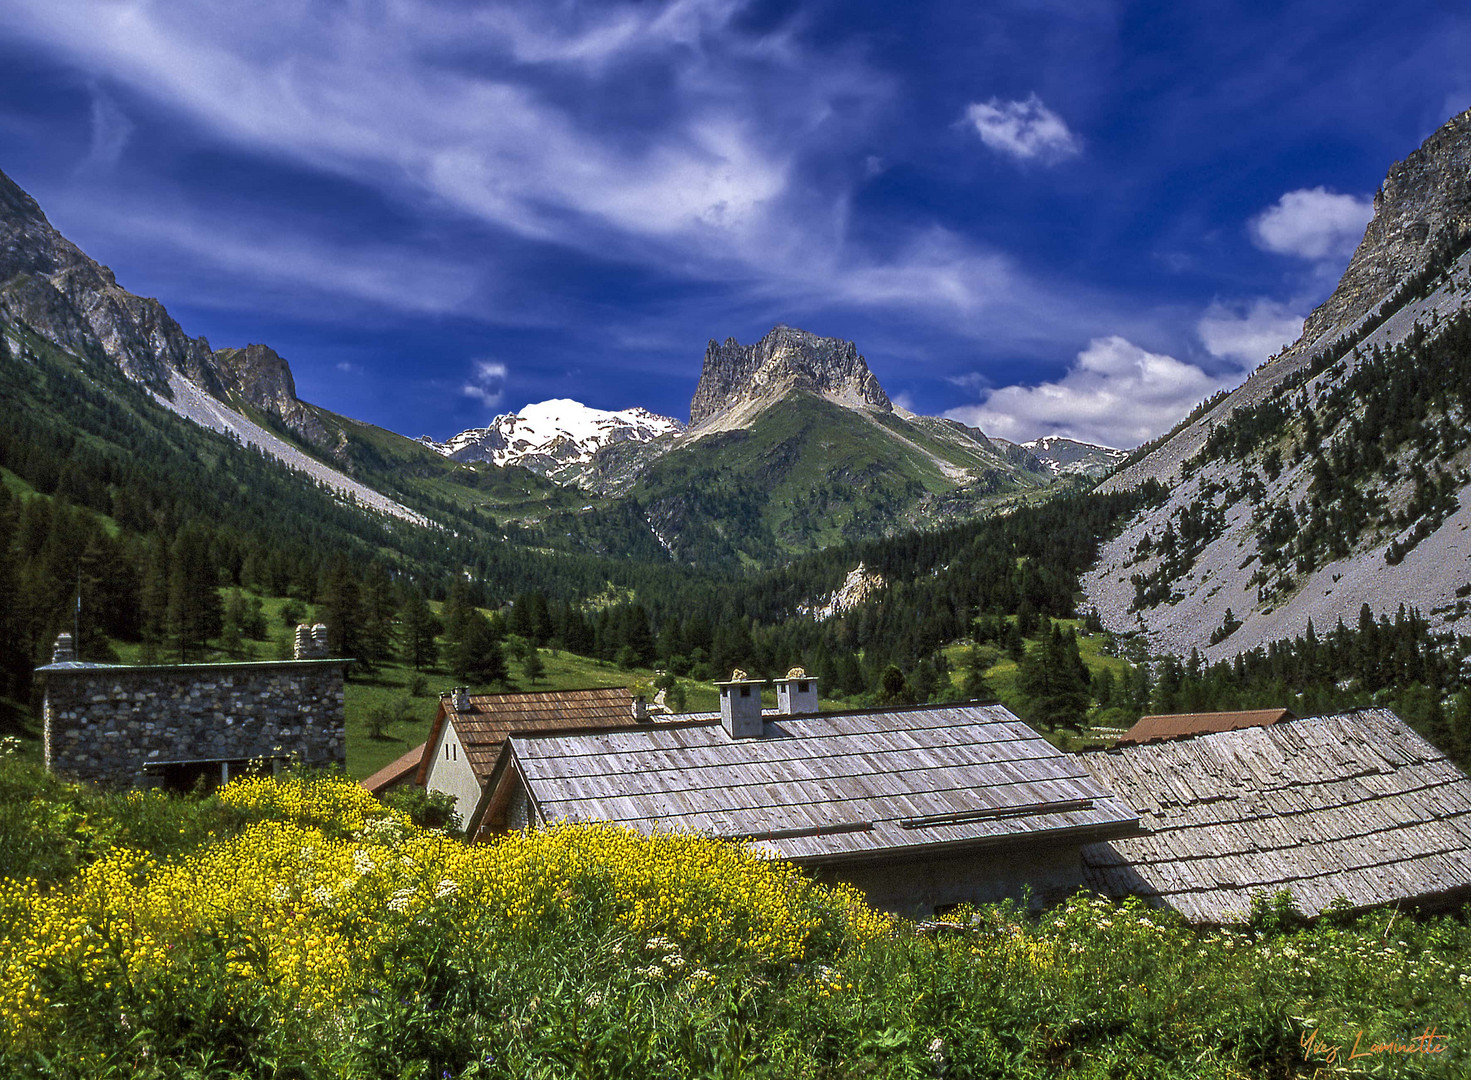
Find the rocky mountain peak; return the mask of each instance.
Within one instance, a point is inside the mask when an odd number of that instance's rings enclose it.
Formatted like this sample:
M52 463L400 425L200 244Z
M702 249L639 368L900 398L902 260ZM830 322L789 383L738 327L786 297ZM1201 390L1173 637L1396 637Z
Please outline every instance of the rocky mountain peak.
M731 337L722 344L711 339L706 351L701 377L691 404L691 429L710 430L741 426L762 410L793 391L809 392L852 408L891 412L892 404L853 342L821 336L780 324L756 343L744 346Z
M1404 160L1392 166L1374 201L1375 213L1337 288L1329 299L1308 317L1302 341L1311 342L1342 332L1422 266L1461 244L1471 232L1471 109L1449 120Z
M220 381L227 389L247 403L267 413L308 443L326 449L331 439L319 417L298 399L293 377L288 362L267 345L251 344L243 348L219 349L212 354Z

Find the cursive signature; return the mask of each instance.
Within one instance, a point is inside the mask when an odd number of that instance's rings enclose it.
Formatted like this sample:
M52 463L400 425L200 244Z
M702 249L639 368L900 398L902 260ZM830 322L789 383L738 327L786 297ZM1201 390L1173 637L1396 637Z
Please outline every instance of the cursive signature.
M1365 1044L1363 1029L1359 1030L1355 1035L1352 1046L1344 1060L1353 1060L1377 1055L1392 1054L1438 1054L1447 1051L1448 1036L1439 1034L1436 1026L1427 1026L1422 1033L1403 1042L1395 1040ZM1317 1054L1326 1065L1332 1066L1339 1061L1343 1045L1321 1039L1319 1028L1300 1036L1300 1044L1306 1058Z

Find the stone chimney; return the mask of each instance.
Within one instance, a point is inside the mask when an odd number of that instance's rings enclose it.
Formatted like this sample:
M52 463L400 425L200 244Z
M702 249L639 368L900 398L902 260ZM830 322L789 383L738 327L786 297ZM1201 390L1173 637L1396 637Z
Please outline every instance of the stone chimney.
M459 713L469 712L470 707L470 697L468 691L468 687L462 686L453 687L451 694L451 703L454 710Z
M293 656L294 660L304 660L312 658L312 647L311 628L304 624L298 624L295 629Z
M646 698L640 695L634 695L632 702L632 717L635 722L642 723L649 721L649 706Z
M73 634L64 632L59 634L54 645L51 663L55 664L76 662L78 658L75 650Z
M733 672L730 680L716 683L720 693L721 720L729 736L734 739L760 737L763 733L763 725L760 690L764 680L749 678L746 672L738 669Z
M311 630L313 646L313 657L319 659L328 657L329 653L327 626L321 623L313 625Z
M807 675L802 667L793 667L784 678L775 680L777 695L778 712L784 715L816 714L819 710L817 687L817 680Z

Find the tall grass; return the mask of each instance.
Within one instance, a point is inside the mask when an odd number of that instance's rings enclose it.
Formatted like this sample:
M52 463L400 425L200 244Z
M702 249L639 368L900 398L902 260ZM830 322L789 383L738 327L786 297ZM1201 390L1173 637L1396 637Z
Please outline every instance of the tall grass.
M1008 905L960 910L934 928L874 913L850 890L825 887L743 848L691 836L645 837L603 825L560 827L475 847L414 826L339 777L248 779L206 798L94 795L12 760L0 763L0 1075L23 1077L917 1077L1159 1077L1466 1076L1471 934L1459 918L1414 919L1393 910L1303 925L1279 902L1232 930L1198 930L1163 912L1081 896L1038 917ZM1389 1041L1441 1052L1367 1052Z

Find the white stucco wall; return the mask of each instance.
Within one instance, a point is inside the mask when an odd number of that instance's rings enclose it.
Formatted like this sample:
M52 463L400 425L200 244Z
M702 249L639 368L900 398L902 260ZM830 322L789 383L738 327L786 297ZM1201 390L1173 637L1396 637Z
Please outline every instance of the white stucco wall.
M481 793L480 786L452 723L448 719L434 747L425 786L428 791L446 792L456 799L455 811L460 815L461 824L465 823L474 811Z

